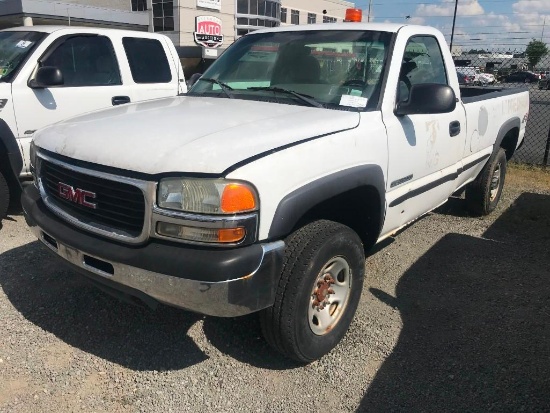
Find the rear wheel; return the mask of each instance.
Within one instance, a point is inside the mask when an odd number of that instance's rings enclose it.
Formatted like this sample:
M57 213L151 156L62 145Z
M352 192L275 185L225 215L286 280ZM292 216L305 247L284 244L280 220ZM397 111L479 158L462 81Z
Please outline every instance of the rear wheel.
M500 148L496 155L490 158L489 162L485 166L474 182L468 185L466 189L466 202L468 210L477 215L488 215L495 209L501 197L504 184L507 165L507 160L505 150Z
M8 184L2 172L0 172L0 220L6 216L8 208L10 201L10 193Z
M278 351L288 357L301 362L307 363L319 358L331 351L344 336L354 316L361 294L363 283L365 259L362 243L357 234L347 226L331 221L320 220L307 225L293 233L286 241L286 247L284 265L274 305L259 314L263 333L268 343Z

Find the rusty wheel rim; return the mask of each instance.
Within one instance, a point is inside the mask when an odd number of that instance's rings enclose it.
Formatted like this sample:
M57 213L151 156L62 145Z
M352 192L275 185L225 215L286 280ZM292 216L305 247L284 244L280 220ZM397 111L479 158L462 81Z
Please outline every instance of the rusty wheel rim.
M352 279L352 275L350 267L347 261L342 257L337 256L331 259L325 264L316 279L311 292L308 310L308 317L309 325L313 333L320 336L327 334L333 329L340 320L348 303L350 295Z

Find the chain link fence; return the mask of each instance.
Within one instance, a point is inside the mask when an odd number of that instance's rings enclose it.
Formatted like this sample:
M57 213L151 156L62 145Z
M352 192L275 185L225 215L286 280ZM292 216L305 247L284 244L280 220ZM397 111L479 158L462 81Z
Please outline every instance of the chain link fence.
M524 144L516 153L512 159L516 162L550 167L550 53L541 57L533 68L527 55L522 51L488 51L480 50L472 52L453 57L458 70L467 77L466 81L482 86L490 86L493 82L496 86L504 88L525 87L529 89L530 95L530 110Z

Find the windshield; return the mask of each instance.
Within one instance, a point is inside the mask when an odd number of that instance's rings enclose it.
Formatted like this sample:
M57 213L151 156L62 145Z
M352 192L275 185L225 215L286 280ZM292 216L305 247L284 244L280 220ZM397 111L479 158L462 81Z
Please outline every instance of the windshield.
M226 98L246 99L347 110L363 110L376 107L378 101L392 33L371 31L324 30L320 31L275 32L252 34L243 37L228 49L220 57L191 88L188 95L212 96Z
M37 43L44 37L44 33L36 32L12 31L0 32L0 81L7 81L11 80L12 75L16 73L19 66L25 59Z

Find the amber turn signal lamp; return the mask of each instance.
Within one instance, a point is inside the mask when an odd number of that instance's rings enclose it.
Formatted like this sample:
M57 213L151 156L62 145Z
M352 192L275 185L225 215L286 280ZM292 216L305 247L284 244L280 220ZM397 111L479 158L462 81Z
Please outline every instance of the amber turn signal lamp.
M351 9L346 9L346 12L344 21L347 22L361 22L362 20L362 11L361 9L349 8Z
M239 228L219 229L218 232L218 242L223 243L235 243L240 241L244 238L246 233L244 228L240 227Z
M256 209L256 199L254 194L248 186L236 183L232 183L225 187L221 197L220 208L223 213L236 213L250 211Z

